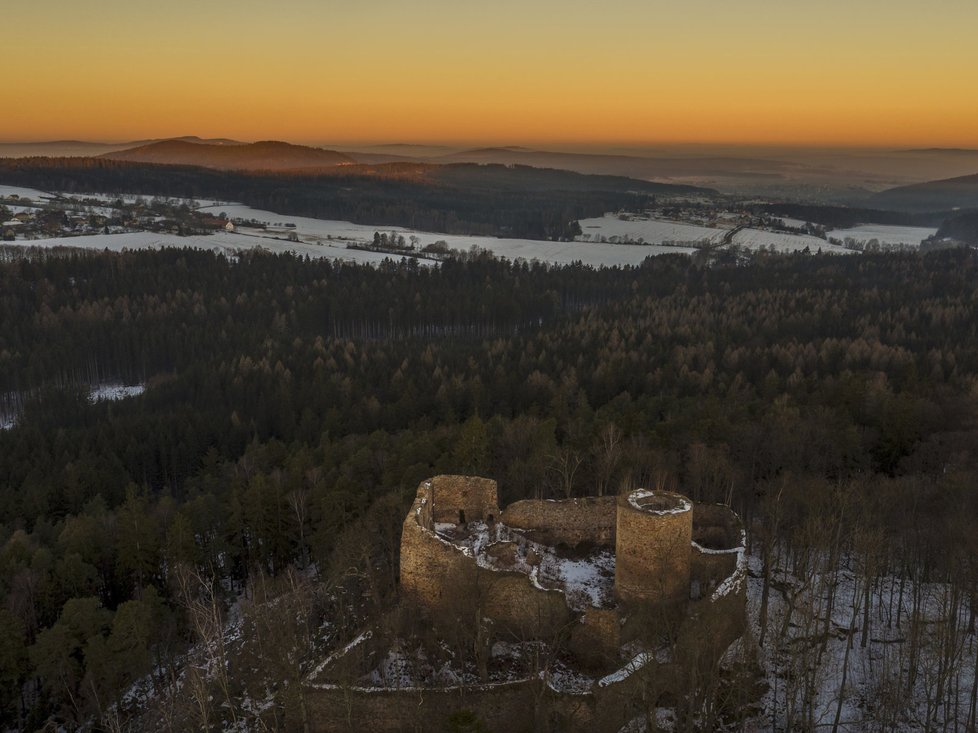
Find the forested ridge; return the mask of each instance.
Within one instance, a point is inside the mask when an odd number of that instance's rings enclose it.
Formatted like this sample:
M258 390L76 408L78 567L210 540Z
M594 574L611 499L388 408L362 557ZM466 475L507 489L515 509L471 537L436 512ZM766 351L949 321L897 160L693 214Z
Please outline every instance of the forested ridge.
M15 427L0 435L0 715L17 726L34 729L53 719L74 727L84 720L139 722L139 703L113 710L110 700L149 672L158 691L174 684L188 644L201 637L186 579L205 577L216 596L232 599L259 578L286 578L293 567L332 593L309 613L340 639L396 592L397 539L403 514L420 479L442 472L478 473L499 479L502 504L521 498L615 493L625 485L667 486L704 501L727 501L746 518L767 558L840 557L875 537L867 584L888 572L915 580L952 581L965 606L977 607L978 571L968 550L978 499L974 494L978 357L978 257L971 251L856 256L658 256L635 268L553 267L476 257L425 269L413 264L367 267L251 252L232 259L209 252L171 249L117 254L38 252L0 262L0 393L22 393L27 401ZM88 403L86 384L113 379L147 383L145 395L115 403ZM211 691L229 704L204 711L215 721L232 714L244 691ZM297 687L281 681L273 713L289 717ZM319 657L308 643L290 661L297 676Z
M372 166L350 165L286 172L224 171L188 166L135 163L98 158L0 158L0 182L64 193L125 193L234 201L286 215L345 220L379 226L399 226L436 232L544 239L569 239L580 232L577 220L621 209L639 210L656 194L712 194L710 190L689 186L662 184L613 176L586 175L565 171L496 165L457 164L443 165L398 163Z

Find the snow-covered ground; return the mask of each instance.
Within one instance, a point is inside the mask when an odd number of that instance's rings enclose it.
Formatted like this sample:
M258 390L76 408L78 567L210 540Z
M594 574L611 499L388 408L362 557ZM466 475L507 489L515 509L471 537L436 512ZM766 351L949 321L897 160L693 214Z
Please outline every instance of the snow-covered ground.
M245 228L239 232L219 232L213 235L185 237L147 232L16 241L16 245L46 247L62 246L101 250L154 249L162 247L191 247L224 251L239 251L260 247L273 252L291 252L316 258L322 257L367 263L378 263L399 256L346 248L348 243L361 244L372 242L374 231L397 232L409 240L411 236L417 237L417 246L422 247L443 240L449 248L467 251L473 247L485 249L500 257L541 261L556 264L568 264L579 261L592 266L639 265L646 257L667 253L692 253L693 248L653 246L627 246L603 243L561 242L445 234L415 231L399 227L382 227L300 217L289 217L238 205L230 206L213 206L214 213L226 212L229 217L267 222L280 228L261 236L254 230ZM283 240L288 232L294 232L301 241L291 242ZM284 223L295 224L287 229ZM424 264L432 260L420 260Z
M978 638L968 631L968 606L949 584L921 583L884 576L873 580L869 595L869 613L864 615L865 587L863 579L849 568L858 569L858 562L844 558L836 574L815 573L803 581L777 566L773 571L766 641L759 658L769 688L762 700L763 713L755 730L770 730L771 721L777 720L777 730L799 729L806 718L817 729L831 730L838 714L838 732L849 733L870 729L906 732L922 730L964 730L974 679ZM759 556L749 556L748 615L753 627L751 639L760 639L762 565ZM864 622L869 621L866 647L861 646ZM806 708L805 697L811 696L811 706ZM916 636L916 657L911 650Z
M480 567L496 571L504 570L520 572L527 575L532 583L542 589L562 591L566 595L568 606L576 610L585 611L589 608L604 608L613 603L614 593L615 554L612 548L598 548L586 557L572 558L562 556L552 547L529 539L519 530L497 522L491 529L484 522L476 521L461 529L450 523L440 523L435 526L436 536L460 549L475 560ZM514 544L514 552L503 560L492 554L493 544L498 542Z
M34 189L14 186L0 185L0 198L9 198L15 196L22 198L28 198L35 202L43 199L53 198L51 194Z
M106 383L94 387L90 392L90 399L95 402L104 401L114 401L136 396L141 395L145 390L144 385L126 385L119 383Z
M797 252L803 250L807 247L813 254L820 250L824 253L851 253L852 251L840 246L831 244L825 240L809 235L798 235L747 228L736 233L732 239L732 244L739 245L749 250L755 250L763 248L772 249L778 252Z
M373 252L347 249L345 243L339 242L332 244L310 244L303 242L291 242L281 239L226 232L219 232L213 235L205 235L182 237L176 235L146 232L90 235L32 240L20 240L5 244L26 247L73 247L92 250L120 252L126 250L155 249L166 247L187 247L231 253L260 248L276 253L289 252L315 258L330 258L346 261L376 264L396 256Z
M802 228L806 226L809 222L802 220L785 217L780 217L780 220L784 226L788 227L797 228Z
M589 242L560 242L522 239L507 239L488 236L446 234L413 230L402 227L354 224L349 222L283 215L238 204L202 207L216 214L223 213L232 220L259 221L286 231L293 231L304 241L325 243L336 242L371 242L375 232L398 232L410 243L412 236L416 238L416 245L421 248L442 240L452 249L467 250L476 247L488 250L497 256L509 259L537 260L557 264L568 264L577 261L593 266L638 265L647 257L665 253L691 253L695 249L686 247L639 246L625 247L613 244ZM286 230L285 224L295 225Z
M847 238L851 238L857 242L865 244L875 239L882 245L899 246L918 246L923 240L937 233L936 228L893 226L874 224L866 224L846 229L838 229L828 232L828 236L844 242Z
M133 385L128 385L118 382L108 382L91 386L89 390L89 398L92 402L117 401L144 394L145 386L141 384ZM18 395L12 394L9 402L13 405L14 412L6 412L0 413L0 430L7 430L12 428L16 425L18 411L16 407L20 402Z
M381 226L279 214L236 203L168 198L216 215L221 213L239 224L237 232L220 232L211 236L182 237L144 232L131 234L95 235L24 241L16 244L41 247L64 246L113 251L167 247L191 247L233 252L262 247L270 251L364 263L378 263L398 256L346 248L348 244L357 245L372 242L375 231L396 232L419 249L440 241L452 249L466 251L479 247L499 257L562 264L578 262L595 267L637 265L650 256L696 252L696 246L719 244L730 230L631 215L610 214L581 220L582 234L573 243L418 231L402 227ZM767 248L782 252L800 251L847 252L852 251L812 236L744 229L734 235L733 243L751 249ZM861 241L920 240L934 231L902 227L866 226L831 233L839 238L850 235ZM0 186L0 195L17 195L39 200L52 195L26 188ZM120 198L132 203L137 194L85 194L72 195L68 198L113 201ZM250 228L240 223L250 221L261 222L267 229ZM286 241L293 233L299 241Z
M584 241L616 238L620 241L636 242L640 239L647 244L661 244L667 242L695 242L705 244L720 242L727 230L678 222L630 216L624 219L615 214L606 214L606 216L579 220L582 232L578 239Z
M127 193L118 194L94 193L77 193L73 194L62 194L63 196L77 200L92 199L109 203L121 200L126 203L134 203L138 198L148 202L159 199L177 204L186 204L192 208L206 208L221 205L220 201L208 199L191 199L169 196L159 196L143 194Z

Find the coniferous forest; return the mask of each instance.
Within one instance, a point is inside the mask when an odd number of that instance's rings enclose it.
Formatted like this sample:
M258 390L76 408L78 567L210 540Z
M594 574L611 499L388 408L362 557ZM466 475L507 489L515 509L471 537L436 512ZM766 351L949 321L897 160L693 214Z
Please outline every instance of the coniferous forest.
M771 729L812 730L816 673L830 663L819 640L841 632L858 648L895 623L904 638L872 704L873 720L937 730L949 720L975 723L975 612L978 608L978 561L974 530L978 507L978 255L969 250L853 256L786 256L725 252L695 257L659 256L636 268L555 267L474 256L426 268L413 263L367 267L252 252L232 258L205 251L169 249L118 254L8 251L0 263L0 406L17 420L0 434L0 719L16 728L187 729L253 716L272 729L300 729L301 677L331 644L347 640L365 618L378 617L396 595L399 528L419 480L438 473L472 473L498 478L502 504L519 499L615 494L624 486L663 486L702 501L728 502L748 524L755 580L763 585L757 645L784 655L786 688L774 689ZM219 664L240 674L194 677L189 650L236 613L266 646L261 662L273 677L270 706L255 713L245 702L257 695L247 652ZM810 607L816 586L840 605L861 602L858 627L834 629ZM92 403L89 388L107 381L146 385L140 397ZM924 616L924 588L945 588L943 617ZM774 596L798 613L782 623L767 615ZM788 627L808 618L814 642L797 644ZM263 617L261 600L286 598L290 612ZM209 693L167 697L177 682ZM852 582L853 598L832 596L842 577ZM133 697L137 681L153 695ZM797 586L778 580L788 567Z

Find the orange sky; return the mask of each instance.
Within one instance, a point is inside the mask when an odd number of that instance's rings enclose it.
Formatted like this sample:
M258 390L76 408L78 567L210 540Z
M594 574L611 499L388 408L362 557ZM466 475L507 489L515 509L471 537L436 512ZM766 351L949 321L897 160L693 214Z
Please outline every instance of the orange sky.
M978 2L974 0L822 0L742 0L737 3L708 0L497 0L479 5L461 0L282 0L176 0L151 4L137 0L33 0L5 6L0 140L89 139L117 140L184 135L321 142L420 141L507 143L574 143L730 142L780 144L978 146Z

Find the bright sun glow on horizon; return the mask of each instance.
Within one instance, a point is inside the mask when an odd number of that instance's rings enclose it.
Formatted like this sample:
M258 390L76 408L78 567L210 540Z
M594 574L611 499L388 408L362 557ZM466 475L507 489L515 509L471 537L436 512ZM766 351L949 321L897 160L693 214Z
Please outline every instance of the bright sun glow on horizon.
M575 143L638 144L697 142L779 145L901 145L978 147L978 54L975 49L978 1L946 0L929 5L915 0L825 0L808 3L769 0L665 2L661 0L501 0L481 4L430 0L417 4L396 0L284 0L275 4L254 0L148 3L137 0L31 0L3 9L5 74L0 139L10 141L66 139L126 140L184 135L319 142Z

